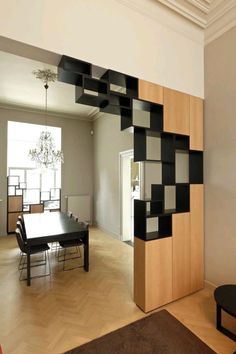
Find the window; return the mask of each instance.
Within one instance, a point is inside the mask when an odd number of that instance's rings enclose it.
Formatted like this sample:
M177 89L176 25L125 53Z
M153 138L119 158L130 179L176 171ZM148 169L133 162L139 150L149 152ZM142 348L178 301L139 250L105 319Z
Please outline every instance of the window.
M28 210L30 204L38 204L43 202L46 209L58 208L58 200L59 190L61 187L61 165L58 164L57 169L53 169L42 170L35 167L35 162L30 159L29 154L29 150L35 147L40 135L40 134L44 127L39 125L9 121L8 124L8 174L14 182L14 177L18 181L16 189L9 185L8 195L13 195L18 192L23 194L24 206L24 210ZM46 127L52 134L57 149L61 150L61 128L53 127Z

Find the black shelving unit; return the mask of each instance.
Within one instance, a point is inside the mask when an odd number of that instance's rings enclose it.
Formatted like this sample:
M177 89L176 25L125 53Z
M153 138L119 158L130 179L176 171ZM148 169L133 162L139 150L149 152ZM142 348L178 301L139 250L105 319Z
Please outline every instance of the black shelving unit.
M141 100L133 99L132 102L130 115L129 116L121 114L121 130L124 130L129 129L133 127L137 127L149 129L153 131L156 131L161 132L163 129L163 106L158 104L153 103ZM144 126L139 124L135 121L136 115L137 117L138 112L145 112L146 116L148 117L148 121L146 125Z
M108 87L107 82L84 76L82 79L82 86L76 86L75 99L76 103L77 103L98 107L102 107L108 105L109 102L107 98L108 92Z
M134 162L157 163L161 165L162 184L152 184L151 199L147 200L134 200L134 230L135 236L146 241L166 237L172 236L172 214L176 213L189 212L190 202L190 184L203 184L203 153L200 151L194 151L189 149L189 136L178 134L163 132L163 105L145 101L138 98L138 79L129 75L112 70L108 70L83 61L78 60L67 56L62 56L58 69L58 80L67 83L75 85L76 89L75 99L77 103L98 107L100 111L119 116L121 119L121 130L132 131L134 134ZM176 151L181 151L189 154L189 180L184 183L177 183L176 178ZM165 186L175 186L175 208L166 210L165 207ZM159 139L160 148L155 158L150 158L148 145L150 138ZM151 218L156 218L156 231L150 232L147 231L147 220ZM150 208L146 209L149 202Z

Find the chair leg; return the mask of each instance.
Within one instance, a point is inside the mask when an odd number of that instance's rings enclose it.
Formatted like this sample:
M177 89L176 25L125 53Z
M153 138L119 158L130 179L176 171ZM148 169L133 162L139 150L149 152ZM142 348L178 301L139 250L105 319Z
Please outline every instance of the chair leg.
M76 250L75 252L70 252L70 254L78 254L78 256L72 257L65 260L74 259L80 258L82 257L81 252L79 246L75 246ZM64 262L64 257L65 251L62 256L61 254L60 256L60 250L64 250L63 249L61 246L58 250L57 256L58 262ZM59 258L62 257L62 259Z
M41 266L45 266L45 274L33 276L31 276L31 279L39 278L49 276L51 275L51 267L50 262L49 255L48 251L45 251L45 263L41 264L33 265L31 265L31 268ZM25 268L26 270L26 267L22 267L20 270L20 275L19 280L22 281L27 280L27 278L22 278L22 273ZM48 265L48 270L49 270L47 274L46 271L47 263Z
M79 265L71 268L67 268L66 270L65 264L66 266L66 261L70 260L77 259L81 258L81 253L79 249L79 255L79 256L68 258L66 260L66 254L67 248L65 248L64 251L63 267L63 271L67 271L72 270L83 267L83 265ZM79 246L77 247L79 248Z
M44 258L39 260L31 260L31 265L32 263L31 267L34 267L46 265L46 254L45 252L41 252L44 253ZM21 258L18 268L20 270L26 269L27 262L26 261L26 254L25 256L22 252L21 257Z

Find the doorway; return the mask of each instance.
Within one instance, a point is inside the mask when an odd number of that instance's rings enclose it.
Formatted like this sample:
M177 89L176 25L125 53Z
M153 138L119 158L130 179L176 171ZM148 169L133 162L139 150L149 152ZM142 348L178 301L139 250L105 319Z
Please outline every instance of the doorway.
M134 199L142 199L144 174L143 171L143 163L139 162L134 162L133 150L128 150L120 153L120 212L121 218L120 222L121 238L122 241L129 242L133 243L134 239Z

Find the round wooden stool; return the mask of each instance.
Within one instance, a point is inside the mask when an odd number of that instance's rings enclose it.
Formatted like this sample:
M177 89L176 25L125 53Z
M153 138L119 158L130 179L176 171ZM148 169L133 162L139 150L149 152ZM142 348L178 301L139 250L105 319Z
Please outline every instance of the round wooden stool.
M224 334L226 335L233 340L236 341L236 335L224 327L222 325L222 316L221 310L223 310L229 314L234 317L236 317L236 285L225 285L217 287L215 291L214 296L216 303L216 328Z

